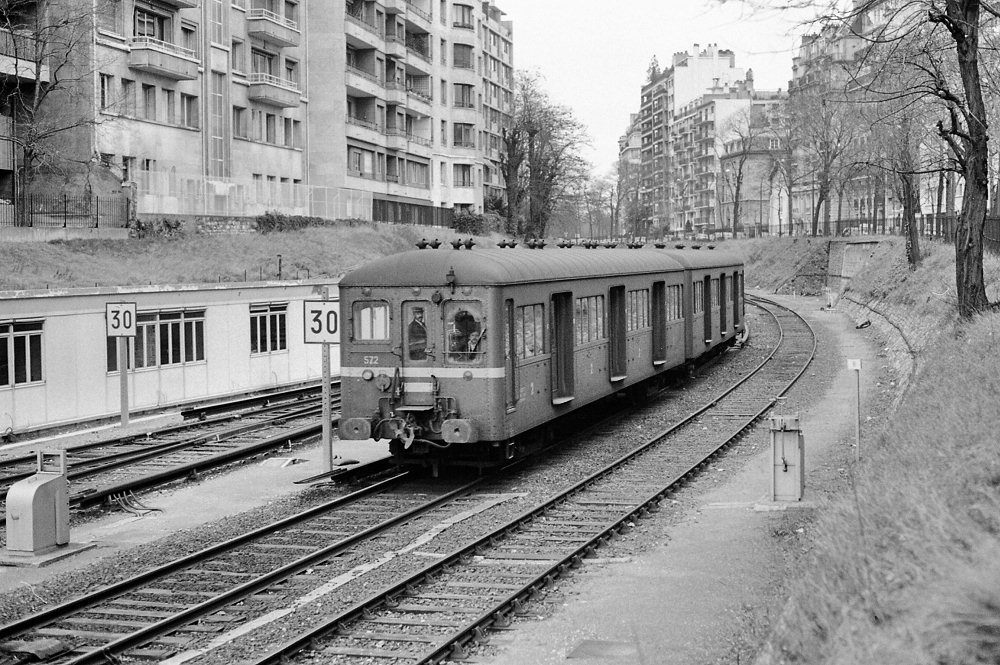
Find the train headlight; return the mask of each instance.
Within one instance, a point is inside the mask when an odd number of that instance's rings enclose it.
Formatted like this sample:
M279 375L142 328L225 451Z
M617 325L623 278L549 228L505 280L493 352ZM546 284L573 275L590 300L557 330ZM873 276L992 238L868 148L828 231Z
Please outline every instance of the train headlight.
M463 373L463 379L467 381L471 381L472 380L474 375L471 371L467 370Z
M374 377L374 372L369 369L364 369L361 375L361 378L366 381L371 381Z

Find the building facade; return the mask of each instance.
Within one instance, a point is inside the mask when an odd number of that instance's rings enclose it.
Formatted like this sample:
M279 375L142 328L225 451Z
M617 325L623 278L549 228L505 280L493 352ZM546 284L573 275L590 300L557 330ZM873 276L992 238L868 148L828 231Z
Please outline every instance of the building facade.
M675 53L670 67L661 72L655 65L651 67L648 81L641 89L640 124L641 137L639 198L641 207L649 217L651 229L667 232L674 231L673 202L679 194L671 189L670 174L676 169L671 163L671 129L677 120L677 111L714 86L726 86L745 77L744 70L736 68L734 52L710 45L703 49L696 43L692 54L685 52Z
M92 43L81 45L72 62L79 74L64 100L80 118L79 128L61 137L67 161L76 165L74 178L64 177L64 186L106 193L123 189L133 197L139 214L256 215L264 212L422 222L446 221L454 208L482 212L485 199L499 192L500 133L512 107L513 63L512 25L492 2L437 0L358 0L331 4L310 0L98 0Z

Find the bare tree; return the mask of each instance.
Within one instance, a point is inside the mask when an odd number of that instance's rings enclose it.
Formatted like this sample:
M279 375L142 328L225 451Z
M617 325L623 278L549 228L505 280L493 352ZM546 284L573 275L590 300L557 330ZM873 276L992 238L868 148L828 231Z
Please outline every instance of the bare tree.
M527 237L545 237L549 219L562 198L568 195L574 183L585 175L587 166L579 153L586 141L583 127L569 108L552 102L542 88L539 76L519 71L516 75L514 109L511 125L503 134L507 155L501 165L508 193L508 232Z

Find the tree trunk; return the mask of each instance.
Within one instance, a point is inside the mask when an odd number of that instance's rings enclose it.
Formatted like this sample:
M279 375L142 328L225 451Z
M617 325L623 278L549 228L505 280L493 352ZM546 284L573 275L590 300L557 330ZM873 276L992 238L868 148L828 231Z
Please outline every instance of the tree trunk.
M920 260L919 237L916 220L916 211L919 202L912 173L908 172L899 173L903 200L903 211L902 216L903 232L905 236L905 246L908 266L910 270L914 270L919 266Z
M963 318L969 318L987 307L983 267L983 239L988 200L988 151L987 112L983 98L978 63L978 26L980 6L978 1L947 0L948 17L965 28L961 35L955 35L958 63L964 89L969 121L963 141L965 150L963 168L965 184L961 214L958 220L955 239L956 255L956 279L959 315Z

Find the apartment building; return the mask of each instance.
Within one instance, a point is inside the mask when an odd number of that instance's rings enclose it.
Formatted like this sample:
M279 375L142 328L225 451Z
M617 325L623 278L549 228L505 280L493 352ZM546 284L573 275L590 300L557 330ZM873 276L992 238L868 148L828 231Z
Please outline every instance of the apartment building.
M649 231L648 227L649 221L639 204L640 171L641 167L641 142L640 115L632 112L625 134L619 138L619 156L617 174L617 185L621 195L619 213L622 231L637 236L646 235Z
M80 115L79 127L62 135L63 155L76 172L67 185L101 193L130 189L140 214L254 215L271 210L294 214L428 222L446 219L454 208L482 211L485 198L499 192L500 131L512 107L513 63L512 25L491 1L390 0L323 3L316 0L97 0L93 43L81 46L71 63L79 75L59 104Z
M640 163L640 205L649 217L652 229L669 229L675 216L672 212L673 202L678 195L672 188L669 176L674 169L670 162L671 128L676 121L678 109L689 103L714 85L728 85L745 77L744 70L736 67L735 54L712 43L703 49L696 43L692 53L684 52L674 53L670 67L662 71L651 67L649 80L641 88L640 124L641 136Z

